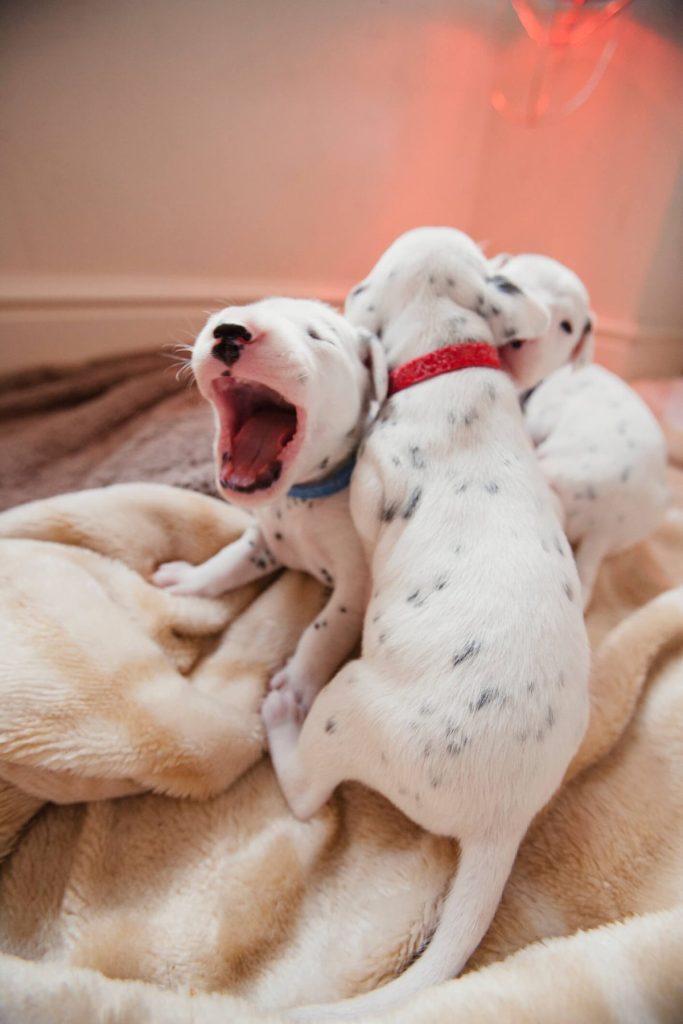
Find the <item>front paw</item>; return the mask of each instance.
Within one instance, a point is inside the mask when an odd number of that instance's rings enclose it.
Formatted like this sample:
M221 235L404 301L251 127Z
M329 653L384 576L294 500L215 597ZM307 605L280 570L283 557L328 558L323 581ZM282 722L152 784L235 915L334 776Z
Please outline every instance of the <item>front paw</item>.
M269 735L273 730L283 727L290 727L298 732L305 718L306 713L300 702L296 698L292 691L285 689L278 689L270 692L266 697L261 708L261 714L264 725Z
M295 701L305 717L321 687L317 682L308 678L297 671L295 665L290 662L272 676L269 683L269 688L271 692L287 693Z
M185 596L200 596L215 597L222 593L222 588L217 588L215 582L207 578L201 567L182 561L161 564L151 578L151 582L158 587L164 589L173 594Z

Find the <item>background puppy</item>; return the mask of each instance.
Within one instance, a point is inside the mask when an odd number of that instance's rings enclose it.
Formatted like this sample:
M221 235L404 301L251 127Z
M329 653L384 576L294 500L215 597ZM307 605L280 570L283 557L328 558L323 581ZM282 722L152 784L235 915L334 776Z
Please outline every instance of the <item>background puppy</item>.
M505 259L501 274L545 303L551 316L549 329L539 337L511 342L501 349L501 359L521 390L533 389L525 404L525 420L537 450L540 468L561 502L567 536L573 545L583 592L584 608L589 605L599 565L605 557L636 544L658 526L670 498L666 482L666 442L659 424L641 398L617 376L596 365L586 365L593 353L593 321L587 291L576 275L556 261L539 255L521 255ZM500 269L500 260L491 261L494 269Z
M199 567L177 562L161 565L152 580L177 594L216 595L287 566L310 573L332 592L324 609L304 633L289 664L271 680L271 686L288 685L305 708L357 643L367 596L367 570L362 549L350 519L348 483L356 449L365 424L371 397L371 376L364 362L370 362L371 338L322 303L274 297L247 306L227 308L211 316L193 347L192 366L201 394L212 404L216 426L215 452L219 490L231 502L254 510L256 522L239 540ZM376 339L374 343L375 370L380 386L384 355Z
M314 814L341 780L356 779L379 791L426 830L460 839L461 858L435 933L425 952L398 980L372 993L333 1007L313 1007L296 1013L312 1019L383 1009L420 988L456 975L479 943L497 907L520 842L532 818L555 792L586 726L588 653L574 562L527 436L514 383L500 370L477 367L439 375L394 394L384 404L362 447L351 488L351 512L372 561L372 598L364 620L362 658L346 665L318 695L302 728L299 708L287 689L271 693L262 707L273 763L289 804L300 818ZM491 360L493 340L542 334L548 321L543 308L506 282L487 278L486 260L473 242L457 230L443 228L412 231L398 239L346 301L351 321L381 333L391 368L438 349L478 340Z
M509 282L509 287L518 287L541 302L548 311L551 320L542 335L523 339L518 337L510 339L499 350L502 364L515 380L520 391L526 392L559 367L571 362L578 366L586 365L592 361L594 346L594 317L591 313L588 290L578 276L566 266L547 256L536 254L523 254L512 256L501 254L488 261L491 273L500 275L500 279Z

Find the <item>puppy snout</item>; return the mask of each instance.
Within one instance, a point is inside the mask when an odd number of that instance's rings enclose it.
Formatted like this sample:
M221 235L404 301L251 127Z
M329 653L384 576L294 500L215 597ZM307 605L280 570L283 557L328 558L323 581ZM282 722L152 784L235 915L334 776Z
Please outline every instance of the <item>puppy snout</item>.
M212 349L212 355L229 367L233 365L239 358L245 343L252 340L252 334L243 325L233 324L221 324L213 329L213 337L217 340Z

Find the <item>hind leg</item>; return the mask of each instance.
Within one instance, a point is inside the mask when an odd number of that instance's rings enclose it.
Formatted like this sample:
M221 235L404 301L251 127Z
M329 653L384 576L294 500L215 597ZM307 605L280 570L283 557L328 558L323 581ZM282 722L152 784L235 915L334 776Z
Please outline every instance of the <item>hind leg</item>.
M271 760L281 788L293 813L301 819L309 818L325 804L338 784L347 779L363 779L363 761L368 755L369 730L364 727L366 720L349 690L356 689L352 686L359 672L359 662L353 662L346 665L317 696L307 717L303 708L289 688L271 691L262 705L262 717L267 733Z

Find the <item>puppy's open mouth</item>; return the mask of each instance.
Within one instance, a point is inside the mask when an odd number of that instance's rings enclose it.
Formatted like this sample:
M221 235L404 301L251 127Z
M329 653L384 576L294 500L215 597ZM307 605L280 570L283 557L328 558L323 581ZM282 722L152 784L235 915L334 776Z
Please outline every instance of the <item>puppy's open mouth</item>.
M218 447L220 485L223 489L246 494L268 489L275 484L281 475L284 463L293 455L298 443L292 444L298 436L299 416L297 408L276 391L259 383L220 376L212 385L214 403L218 411L221 426Z

